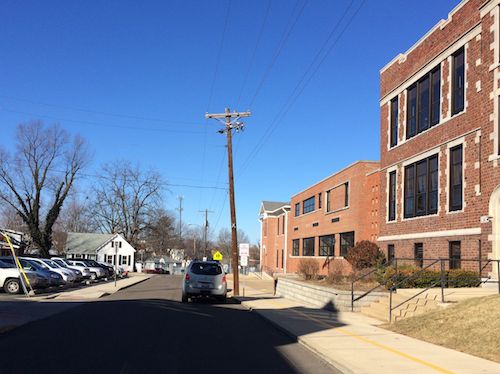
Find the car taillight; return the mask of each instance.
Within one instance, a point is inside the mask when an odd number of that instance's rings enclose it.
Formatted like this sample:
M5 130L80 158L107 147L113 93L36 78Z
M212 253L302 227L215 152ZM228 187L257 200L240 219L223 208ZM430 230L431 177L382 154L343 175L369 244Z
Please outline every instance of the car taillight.
M185 280L187 283L190 279L190 278L189 274L186 274L185 276Z
M222 279L222 282L224 283L228 282L226 280L226 275L224 275Z

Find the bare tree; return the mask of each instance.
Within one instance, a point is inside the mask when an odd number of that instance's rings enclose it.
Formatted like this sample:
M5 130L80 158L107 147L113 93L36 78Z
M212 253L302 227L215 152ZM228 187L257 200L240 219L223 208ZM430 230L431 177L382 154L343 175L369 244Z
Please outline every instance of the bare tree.
M164 209L160 208L152 211L148 216L148 220L145 224L144 236L148 248L159 253L168 255L170 250L176 244L177 238L175 218Z
M55 225L58 230L64 232L76 232L80 233L87 232L94 232L95 230L92 224L90 208L87 200L79 200L76 196L72 196L67 202L62 210L60 215Z
M161 204L161 194L163 187L162 179L157 171L142 171L139 166L133 166L127 161L120 161L104 165L100 173L100 177L92 189L93 200L92 205L92 220L100 232L121 233L129 243L134 246L139 244L140 235L145 229L153 214Z
M227 228L222 228L219 232L217 237L216 244L217 248L223 255L223 259L231 260L231 231ZM244 243L249 241L247 234L242 230L238 228L237 235L237 240L238 244L240 243Z
M57 125L45 126L40 120L28 123L21 124L17 127L15 151L11 154L4 149L0 149L0 199L15 210L25 223L32 241L40 250L42 255L47 256L52 245L52 229L59 215L64 202L70 191L77 175L87 162L89 157L85 141L79 135L71 138L68 133Z

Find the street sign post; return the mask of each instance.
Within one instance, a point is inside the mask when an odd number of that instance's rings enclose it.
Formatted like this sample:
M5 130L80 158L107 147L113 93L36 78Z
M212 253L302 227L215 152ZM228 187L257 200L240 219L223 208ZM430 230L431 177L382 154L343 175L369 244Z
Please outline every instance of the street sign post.
M246 256L248 257L249 255L249 243L240 243L239 246L239 254L241 257Z
M240 265L243 267L247 267L248 265L248 256L241 256L240 259Z

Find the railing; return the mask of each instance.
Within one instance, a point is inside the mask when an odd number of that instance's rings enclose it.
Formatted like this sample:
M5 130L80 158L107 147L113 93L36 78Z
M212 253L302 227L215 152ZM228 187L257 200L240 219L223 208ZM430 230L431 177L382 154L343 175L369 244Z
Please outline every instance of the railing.
M477 276L474 275L473 281L477 280L477 286L478 286L484 283L497 283L497 290L500 295L500 260L486 259L461 259L459 260L447 258L440 258L438 259L419 259L422 263L425 261L431 261L431 263L408 276L400 280L389 288L389 322L392 322L392 315L394 310L409 302L413 299L426 292L430 289L440 285L441 291L441 302L446 303L444 289L451 284L464 279L465 278L460 279L450 280L446 268L446 263L450 264L454 261L460 261L460 269L467 270L461 267L462 263L478 262L478 271ZM406 284L413 279L418 279L418 275L423 273L437 264L439 262L439 277L434 281L417 293L393 307L393 293L396 293L399 286ZM493 279L489 276L483 279L482 274L483 272L489 264L496 265L497 280ZM398 261L412 261L414 264L417 259L413 258L399 258L395 260L396 276L398 273Z

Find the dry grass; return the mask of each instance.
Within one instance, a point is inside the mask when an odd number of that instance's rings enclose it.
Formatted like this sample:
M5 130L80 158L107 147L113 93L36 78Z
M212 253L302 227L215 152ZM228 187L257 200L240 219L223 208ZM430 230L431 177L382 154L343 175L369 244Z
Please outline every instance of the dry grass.
M381 326L390 330L419 339L494 361L500 362L500 296L494 295L466 300L448 308L430 312L424 315L409 318L390 325Z

